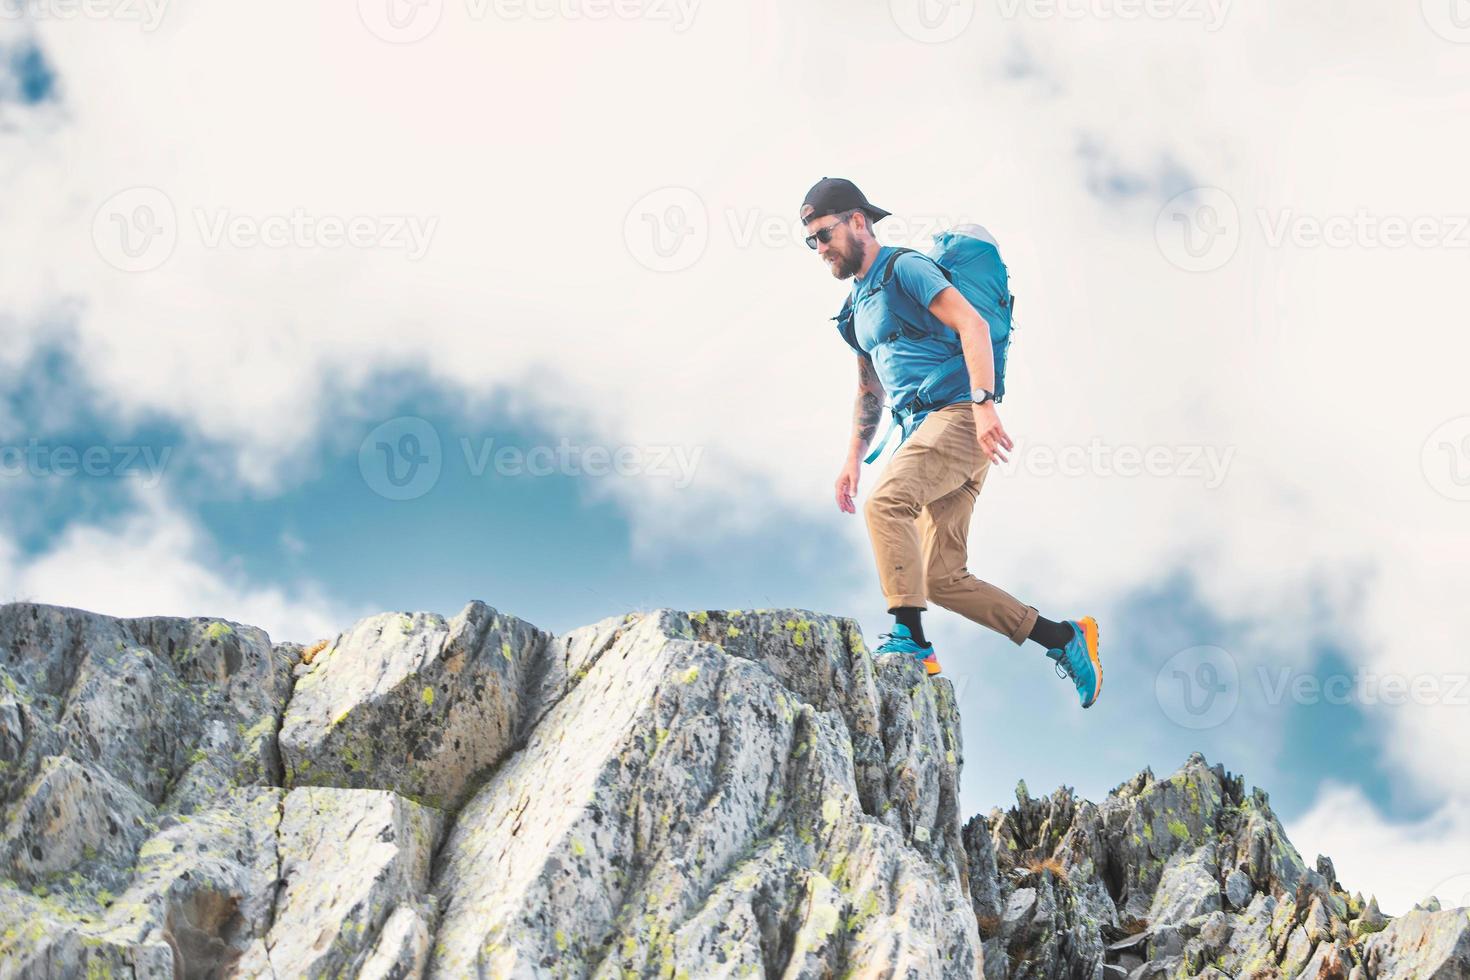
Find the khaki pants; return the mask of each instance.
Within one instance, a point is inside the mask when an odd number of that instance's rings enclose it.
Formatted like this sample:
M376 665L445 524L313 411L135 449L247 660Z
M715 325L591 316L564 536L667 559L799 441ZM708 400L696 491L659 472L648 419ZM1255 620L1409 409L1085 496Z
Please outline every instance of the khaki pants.
M929 413L888 463L863 506L875 555L880 582L890 612L900 606L927 608L926 599L1002 634L1017 644L1025 643L1039 612L967 571L967 538L974 505L991 463L978 446L972 407L968 402L939 408Z

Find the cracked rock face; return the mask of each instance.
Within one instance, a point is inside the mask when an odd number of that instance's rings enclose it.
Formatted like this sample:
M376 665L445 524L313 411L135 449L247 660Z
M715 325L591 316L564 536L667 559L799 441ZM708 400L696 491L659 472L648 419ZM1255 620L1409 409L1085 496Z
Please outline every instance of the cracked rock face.
M362 620L301 666L279 735L287 784L390 789L431 806L442 808L457 805L472 778L499 762L516 738L529 691L528 673L542 666L547 635L515 617L500 615L481 602L472 602L453 621L429 614L383 614Z
M1105 978L1311 978L1315 980L1402 980L1469 976L1470 922L1466 910L1421 909L1388 923L1373 900L1346 893L1325 856L1309 869L1286 837L1262 790L1245 793L1243 782L1196 754L1166 780L1147 770L1117 788L1097 807L1062 788L1043 800L1032 799L1021 784L1014 807L971 820L964 832L971 868L996 866L999 893L976 902L988 977Z
M0 607L0 977L142 977L740 977L1299 977L1361 979L1470 976L1470 918L1429 904L1393 921L1339 884L1327 858L1309 869L1286 838L1264 795L1197 756L1164 781L1145 770L1096 805L1062 790L1036 800L1020 785L1015 806L963 821L956 797L963 752L953 689L904 656L872 657L851 620L794 610L630 613L555 637L476 600L451 619L432 614L380 613L310 647L272 643L258 628L206 619L122 619L25 602Z
M588 657L573 688L539 722L529 740L459 813L441 859L435 888L444 913L429 971L432 976L515 975L545 971L594 976L702 974L714 967L763 975L836 975L856 963L924 976L972 976L978 961L978 937L963 885L954 798L959 728L948 686L928 683L917 664L890 657L875 665L842 621L781 613L687 616L662 611L609 632L609 623L587 628L606 645ZM859 793L851 717L871 720L867 793ZM716 638L740 640L744 655L731 655Z

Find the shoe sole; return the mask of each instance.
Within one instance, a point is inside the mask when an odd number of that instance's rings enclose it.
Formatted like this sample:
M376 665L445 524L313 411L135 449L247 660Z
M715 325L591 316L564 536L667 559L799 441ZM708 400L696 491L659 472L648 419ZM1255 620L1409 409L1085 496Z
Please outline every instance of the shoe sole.
M1103 684L1103 672L1100 661L1099 649L1100 643L1100 630L1096 621L1093 617L1087 616L1077 622L1083 627L1085 644L1096 678L1096 685L1091 699L1082 706L1089 709L1100 697Z
M921 660L920 662L924 667L929 676L939 675L942 669L937 660L931 662L927 660Z

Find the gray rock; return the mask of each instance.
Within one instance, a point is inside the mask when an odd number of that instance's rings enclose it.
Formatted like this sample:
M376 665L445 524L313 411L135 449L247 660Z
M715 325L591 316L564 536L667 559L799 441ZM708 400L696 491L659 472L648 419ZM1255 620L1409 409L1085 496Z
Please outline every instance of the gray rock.
M1036 890L1032 888L1019 888L1012 892L1008 898L1002 919L1005 931L1009 933L1030 923L1036 909Z
M41 759L35 776L10 806L1 853L8 876L29 889L84 864L98 869L128 863L146 836L147 820L154 808L103 769L79 763L66 756L48 756Z
M1371 896L1366 907L1361 914L1351 925L1352 934L1355 939L1381 931L1387 925L1389 920L1380 910L1375 896Z
M1314 947L1309 937L1306 929L1301 926L1297 926L1290 932L1286 945L1284 954L1281 960L1281 969L1287 976L1296 976L1311 957Z
M1352 968L1353 962L1350 952L1346 948L1325 940L1317 945L1311 957L1297 976L1297 980L1343 980Z
M999 876L989 824L984 815L976 815L967 822L962 831L962 839L968 860L968 881L972 902L983 939L996 934L1002 913L1002 903Z
M1470 976L1470 915L1463 908L1439 911L1412 911L1391 921L1384 929L1368 938L1363 946L1363 958L1369 975L1376 980L1458 980Z
M947 755L957 743L958 721L948 684L929 682L911 659L891 656L873 664L845 621L781 611L698 620L663 610L634 620L459 813L440 859L435 885L443 913L427 975L453 978L484 969L494 974L609 976L684 971L697 976L715 961L804 975L848 969L914 969L927 976L974 976L981 956L973 909L958 875L963 855ZM849 717L888 718L888 737L867 794L859 794ZM706 636L768 638L742 657L696 635L696 624ZM781 682L800 676L801 695ZM798 659L819 669L798 672Z
M1156 929L1163 925L1176 925L1220 909L1222 905L1218 880L1219 872L1215 846L1212 841L1191 852L1177 851L1166 864L1147 916L1150 923Z
M1341 886L1329 858L1305 866L1262 793L1196 754L1165 780L1146 769L1094 805L1065 788L1036 797L1020 782L1014 806L962 821L957 802L963 751L953 689L904 656L871 657L852 621L798 610L647 612L611 618L558 637L474 601L451 620L431 614L373 616L305 650L246 626L205 619L119 619L27 602L0 606L0 977L350 976L386 980L470 976L884 976L1049 980L1174 977L1289 976L1353 980L1470 976L1470 919L1429 902L1395 921Z
M1249 905L1254 894L1254 890L1249 876L1237 868L1230 871L1226 878L1225 885L1225 893L1231 907L1236 910L1243 910Z
M239 968L244 975L299 976L358 976L369 959L377 959L374 970L382 975L404 975L423 964L435 911L428 897L430 862L443 830L443 814L385 791L309 787L295 789L285 796L276 844L281 881L268 931L249 948Z
M10 754L0 772L0 799L13 800L39 775L45 758L65 756L91 770L100 769L146 804L187 813L231 785L270 785L280 782L280 765L274 738L278 720L291 691L290 664L276 656L265 633L255 628L210 619L116 619L79 610L31 603L0 605L0 684L10 695L4 716L11 719L0 739Z
M480 602L471 602L452 621L430 614L385 613L364 619L332 641L299 677L279 734L288 785L388 789L435 807L454 807L476 777L501 760L515 741L528 701L534 701L533 676L543 669L547 635L515 617L502 615Z

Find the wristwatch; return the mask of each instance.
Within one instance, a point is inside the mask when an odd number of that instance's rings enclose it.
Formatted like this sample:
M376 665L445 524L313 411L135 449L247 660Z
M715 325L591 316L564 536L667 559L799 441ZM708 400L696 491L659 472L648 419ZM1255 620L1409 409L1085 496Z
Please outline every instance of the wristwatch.
M976 388L971 391L970 396L970 400L975 404L982 404L994 401L995 397L994 392L983 388Z

